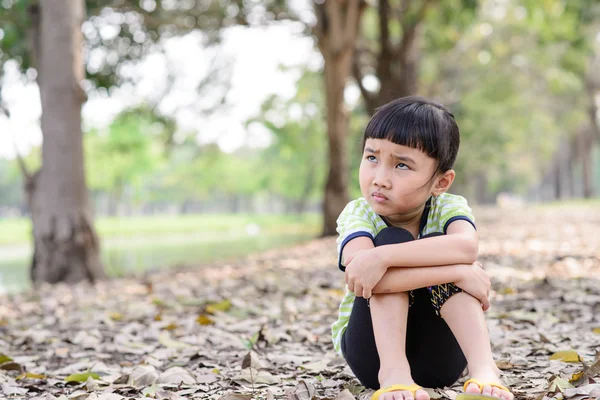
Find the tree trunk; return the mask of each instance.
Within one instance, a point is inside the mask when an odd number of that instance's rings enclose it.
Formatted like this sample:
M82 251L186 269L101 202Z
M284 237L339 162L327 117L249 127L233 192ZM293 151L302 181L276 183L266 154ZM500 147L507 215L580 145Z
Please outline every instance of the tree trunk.
M584 130L578 135L579 152L581 156L582 172L583 193L583 197L587 199L592 198L594 194L593 173L592 153L594 145L592 135Z
M430 1L421 1L417 11L414 15L408 15L393 8L399 5L394 5L388 0L378 0L378 15L379 35L377 44L379 49L378 54L373 54L368 45L360 47L353 58L353 76L360 90L368 113L373 116L377 108L398 98L416 94L418 89L418 75L421 57L420 47L421 31L421 26L426 14L432 5ZM362 83L364 75L374 72L379 82L379 91L371 92ZM392 44L391 25L401 26L402 37L398 44Z
M317 38L317 42L324 59L324 75L326 96L329 169L325 190L323 207L324 213L323 236L334 235L336 231L336 219L349 201L348 186L348 176L349 170L347 150L348 122L348 116L344 107L344 91L347 79L350 75L355 46L358 34L361 15L365 5L364 0L337 0L314 4L317 17L317 24L314 31Z
M66 3L60 0L40 0L40 53L38 59L39 82L43 112L41 122L43 135L42 156L42 167L32 185L32 215L34 242L34 254L32 262L31 277L34 282L74 282L84 280L93 281L103 277L104 273L99 254L99 242L93 226L93 219L85 180L81 123L81 108L85 95L79 84L84 77L82 57L82 35L80 27L84 17L84 0L72 0Z
M308 170L306 178L304 182L303 189L302 193L296 203L295 212L298 214L303 214L305 211L309 201L309 199L315 185L316 177L316 160L309 160Z

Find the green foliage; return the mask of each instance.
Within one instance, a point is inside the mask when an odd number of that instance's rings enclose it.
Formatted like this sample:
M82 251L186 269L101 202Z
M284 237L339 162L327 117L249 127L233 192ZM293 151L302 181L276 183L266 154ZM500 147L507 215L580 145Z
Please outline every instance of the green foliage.
M297 199L301 202L321 196L326 162L326 134L323 114L324 106L322 87L322 78L319 73L305 69L297 84L297 93L292 99L285 101L274 96L268 99L262 106L262 112L260 116L249 121L248 125L259 123L271 133L273 143L261 153L260 168L256 171L265 171L257 178L263 180L261 186L269 192L291 199Z
M15 162L0 159L0 209L3 207L16 207L19 205L23 204L24 198L22 184L22 180Z
M111 192L119 198L126 185L139 188L144 177L160 167L164 151L164 147L159 139L162 135L164 127L161 122L156 120L152 111L144 108L138 108L121 113L113 122L107 130L100 131L96 130L90 132L85 135L86 171L90 189Z

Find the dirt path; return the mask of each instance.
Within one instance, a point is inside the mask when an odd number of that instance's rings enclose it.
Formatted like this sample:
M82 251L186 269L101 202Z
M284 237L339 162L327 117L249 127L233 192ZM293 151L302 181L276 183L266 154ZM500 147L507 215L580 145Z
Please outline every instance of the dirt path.
M140 280L113 280L91 287L44 287L37 293L0 299L0 398L77 399L112 400L138 398L174 399L183 398L236 400L281 398L298 400L368 398L372 392L361 387L331 347L329 326L335 319L342 292L343 275L335 267L335 239L322 239L291 249L273 251L227 263L214 264L191 270L169 270L150 274ZM518 399L559 398L561 389L567 399L600 398L600 385L593 382L600 377L600 363L595 363L595 351L600 348L600 211L589 209L543 210L478 210L478 228L481 236L480 259L494 279L493 307L487 314L495 357ZM460 381L455 387L430 392L437 397L454 398L460 389ZM550 359L559 351L568 351L566 361ZM590 367L576 380L585 367L578 359ZM578 388L567 388L571 379Z

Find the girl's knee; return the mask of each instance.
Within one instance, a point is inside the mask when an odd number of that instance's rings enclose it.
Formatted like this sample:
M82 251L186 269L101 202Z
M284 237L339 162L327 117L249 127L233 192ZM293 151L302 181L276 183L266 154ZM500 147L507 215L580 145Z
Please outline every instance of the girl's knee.
M452 283L448 283L446 284L437 285L429 288L431 299L432 304L435 310L437 315L441 315L440 314L442 308L450 298L464 291Z
M396 227L386 227L378 233L374 240L375 247L376 246L403 243L408 242L414 240L413 235L408 231L402 228Z
M395 308L400 307L405 305L408 306L409 302L409 292L402 292L398 293L373 294L369 301L369 308L378 307L388 307Z

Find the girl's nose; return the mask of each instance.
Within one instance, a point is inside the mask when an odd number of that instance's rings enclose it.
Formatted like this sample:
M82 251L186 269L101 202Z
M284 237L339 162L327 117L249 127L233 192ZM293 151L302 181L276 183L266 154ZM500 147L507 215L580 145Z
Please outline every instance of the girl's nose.
M386 168L378 168L378 169L375 174L373 181L374 185L384 188L389 188L390 186L390 182L389 175L385 169Z

